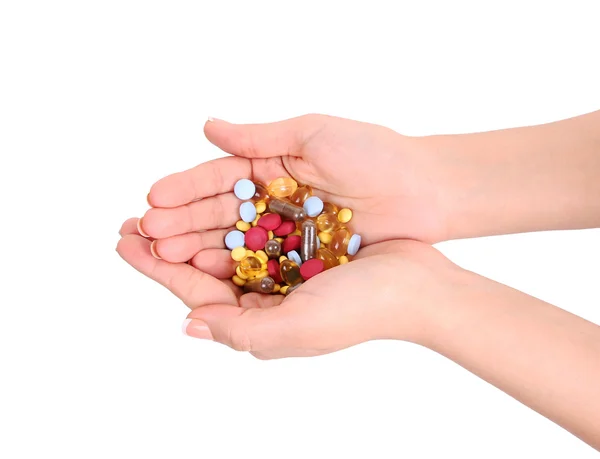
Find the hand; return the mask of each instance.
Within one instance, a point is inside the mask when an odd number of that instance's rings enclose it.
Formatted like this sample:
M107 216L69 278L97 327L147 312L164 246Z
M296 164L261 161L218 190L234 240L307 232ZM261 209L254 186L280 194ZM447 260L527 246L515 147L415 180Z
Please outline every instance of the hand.
M331 352L373 339L400 339L427 345L429 325L435 306L451 297L455 283L462 271L450 262L431 246L413 241L397 241L374 244L361 250L353 262L326 271L313 278L288 296L252 293L241 295L239 289L185 263L175 264L156 259L150 255L150 242L136 233L136 220L129 220L122 230L123 238L117 247L121 256L142 272L168 288L192 309L185 324L188 335L214 340L241 351L249 351L258 358L267 359L297 356L313 356Z
M353 210L352 230L360 234L365 245L391 239L404 238L433 242L445 239L444 206L440 198L442 174L431 155L420 154L414 138L406 137L384 127L339 118L317 115L308 115L276 123L257 125L235 125L220 120L208 121L204 128L208 139L223 150L235 155L202 164L190 170L168 176L154 184L148 196L149 203L154 207L147 212L140 224L140 231L158 240L153 245L154 252L165 260L176 262L187 261L201 250L211 248L239 218L238 209L240 203L232 193L235 182L242 177L267 183L280 176L291 176L300 183L311 185L317 196Z

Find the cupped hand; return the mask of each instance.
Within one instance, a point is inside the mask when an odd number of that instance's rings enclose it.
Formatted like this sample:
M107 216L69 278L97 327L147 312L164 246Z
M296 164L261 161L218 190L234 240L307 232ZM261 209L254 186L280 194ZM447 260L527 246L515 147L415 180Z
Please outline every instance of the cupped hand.
M232 156L204 163L192 169L167 176L153 185L148 196L148 201L152 207L144 216L139 227L141 233L158 240L153 245L153 253L171 262L186 261L203 249L212 247L213 240L223 237L223 229L231 228L239 217L238 209L241 202L232 194L234 183L241 178L248 178L267 184L276 177L290 176L300 183L312 186L316 195L339 206L351 208L354 214L350 229L360 234L365 245L392 239L404 238L432 242L445 239L445 220L440 188L441 175L433 157L421 153L414 138L404 136L381 126L321 115L308 115L275 123L246 125L236 125L220 120L207 121L204 129L207 139Z

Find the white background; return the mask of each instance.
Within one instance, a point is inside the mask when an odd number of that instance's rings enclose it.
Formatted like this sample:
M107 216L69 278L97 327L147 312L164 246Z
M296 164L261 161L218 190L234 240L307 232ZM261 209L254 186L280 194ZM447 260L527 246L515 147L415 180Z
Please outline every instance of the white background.
M125 264L114 251L121 221L146 211L145 197L152 183L164 175L219 156L220 152L203 138L202 127L207 115L238 122L264 122L315 111L373 122L413 135L467 132L547 122L600 109L598 2L415 2L107 1L15 1L0 1L0 243L0 458L182 458L487 457L598 457L596 452L562 429L446 359L423 348L400 342L369 343L325 357L262 362L213 343L186 338L179 329L188 310L172 295ZM599 232L595 230L507 236L439 244L441 250L459 264L600 323Z

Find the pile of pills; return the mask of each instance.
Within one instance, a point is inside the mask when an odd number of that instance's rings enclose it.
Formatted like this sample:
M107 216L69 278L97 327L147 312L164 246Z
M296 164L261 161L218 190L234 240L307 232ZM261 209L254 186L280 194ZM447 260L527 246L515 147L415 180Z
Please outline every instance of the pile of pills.
M244 201L239 208L240 219L236 224L237 230L230 231L225 238L225 243L237 265L235 274L232 278L235 285L243 287L246 292L275 293L289 294L304 282L325 270L347 263L357 252L361 243L360 235L351 233L347 226L352 217L352 210L345 208L338 210L337 206L312 195L312 188L307 185L299 186L293 178L283 177L274 180L267 186L244 179L239 180L234 186L234 195Z

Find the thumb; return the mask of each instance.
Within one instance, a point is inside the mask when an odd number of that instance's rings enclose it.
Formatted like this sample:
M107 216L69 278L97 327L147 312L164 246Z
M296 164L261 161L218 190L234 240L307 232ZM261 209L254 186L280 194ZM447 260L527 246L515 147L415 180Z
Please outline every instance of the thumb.
M323 115L306 115L273 123L257 124L233 124L222 120L209 118L204 127L204 133L209 141L227 153L247 158L266 158L278 156L302 156L302 149L311 136L324 127L327 117Z

